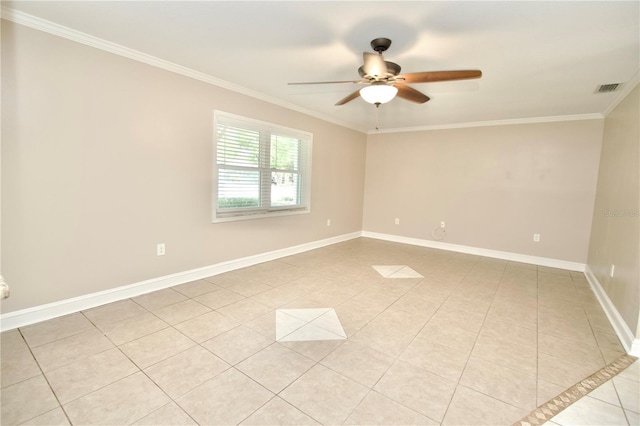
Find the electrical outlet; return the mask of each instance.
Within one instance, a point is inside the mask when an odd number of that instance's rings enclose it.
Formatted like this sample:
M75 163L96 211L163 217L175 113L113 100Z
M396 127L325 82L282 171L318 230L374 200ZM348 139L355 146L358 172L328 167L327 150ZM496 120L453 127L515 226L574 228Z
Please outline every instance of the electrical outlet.
M165 245L164 243L160 243L158 244L157 245L157 256L161 256L165 255Z
M440 228L445 228L445 221L441 221L440 224Z
M533 241L536 242L540 242L540 234L533 234Z
M331 225L331 219L327 219L327 227L330 227Z
M399 225L400 221L400 220L399 218L395 218L395 224L398 225Z
M615 269L615 265L613 264L611 264L610 273L610 277L612 278L614 277Z

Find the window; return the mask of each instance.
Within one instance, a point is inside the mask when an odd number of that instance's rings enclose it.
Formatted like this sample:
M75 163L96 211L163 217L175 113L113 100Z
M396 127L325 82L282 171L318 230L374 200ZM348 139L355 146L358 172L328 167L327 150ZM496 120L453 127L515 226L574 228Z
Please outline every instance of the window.
M309 213L310 209L310 190L312 134L218 111L214 112L214 151L215 155L214 192L214 222L256 218L279 215Z

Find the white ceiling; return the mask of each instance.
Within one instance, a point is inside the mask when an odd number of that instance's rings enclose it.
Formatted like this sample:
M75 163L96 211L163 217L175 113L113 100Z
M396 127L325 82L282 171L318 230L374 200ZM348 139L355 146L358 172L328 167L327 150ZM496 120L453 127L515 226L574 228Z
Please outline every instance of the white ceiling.
M360 130L375 128L375 107L359 98L343 106L333 106L337 101L359 87L348 84L289 86L287 82L359 79L357 69L362 63L362 51L371 51L369 40L380 37L390 38L393 42L384 59L401 64L403 72L467 69L481 69L484 77L477 80L412 85L432 98L426 104L416 104L397 98L380 108L380 127L388 129L410 128L487 121L604 113L618 94L593 94L599 84L627 82L637 79L640 61L640 1L562 1L534 2L386 1L382 2L268 1L255 2L185 1L144 2L140 1L3 1L4 11L24 13L142 52L211 76L275 101Z

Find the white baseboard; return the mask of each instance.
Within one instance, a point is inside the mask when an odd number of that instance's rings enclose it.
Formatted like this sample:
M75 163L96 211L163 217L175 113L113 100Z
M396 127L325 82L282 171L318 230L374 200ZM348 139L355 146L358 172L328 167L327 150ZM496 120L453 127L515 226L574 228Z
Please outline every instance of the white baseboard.
M394 235L363 231L362 237L371 238L432 248L481 256L524 263L532 264L568 270L573 271L584 272L585 268L584 264L580 263L547 258L507 252L455 244L445 243L438 241L412 238Z
M635 338L633 333L622 317L593 272L587 264L585 270L585 274L589 283L605 313L613 327L624 348L629 354L640 357L640 339Z
M160 277L111 289L21 310L0 315L0 330L5 331L76 312L158 290L246 267L300 253L360 237L362 232L355 232L282 249L238 259Z

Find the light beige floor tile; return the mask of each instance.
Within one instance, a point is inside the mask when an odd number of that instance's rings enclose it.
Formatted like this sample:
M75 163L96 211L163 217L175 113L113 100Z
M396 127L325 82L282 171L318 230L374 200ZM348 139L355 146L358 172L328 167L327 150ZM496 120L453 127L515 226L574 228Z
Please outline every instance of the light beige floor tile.
M221 287L225 288L231 284L241 282L247 279L241 275L238 270L236 270L204 278L204 280L215 284Z
M205 280L197 280L191 282L179 285L172 287L172 289L190 298L194 298L205 294L220 290L220 287L212 283Z
M82 333L33 348L32 351L42 370L46 372L78 361L103 351L113 348L114 346L98 329L91 329Z
M614 377L613 382L623 407L626 410L632 411L636 413L640 413L640 385L638 382L621 377Z
M7 354L29 350L29 349L18 329L7 331L0 333L0 348L3 354Z
M597 332L611 334L615 334L615 331L612 326L606 315L599 315L593 314L595 315L588 315L588 319L591 326L594 331Z
M41 375L26 380L9 387L4 388L0 394L0 423L4 425L12 425L24 422L54 409L59 405L54 395L44 377Z
M591 367L595 370L605 367L604 360L597 345L575 341L570 341L553 336L539 333L538 338L538 351L558 358L569 360L573 362Z
M214 310L223 307L241 300L245 298L245 297L237 293L225 289L214 292L205 294L194 298L194 300Z
M188 298L180 293L170 288L163 289L132 298L132 300L145 308L149 310L153 310L176 303L186 300Z
M436 342L420 338L416 338L405 350L402 354L399 359L426 370L452 381L457 382L460 378L467 362L468 357L468 353L464 352L460 352L448 346L442 345Z
M439 425L439 422L422 415L372 390L352 413L344 424L347 425L360 425L364 426L373 425Z
M169 398L141 372L138 372L78 399L63 406L73 424L102 424L106 425L129 424L147 415L171 401Z
M70 425L69 421L61 408L59 407L27 421L20 424L26 426L65 426Z
M145 336L169 327L169 324L161 320L153 314L147 312L142 314L127 318L121 321L105 324L99 326L100 330L116 345L120 345Z
M253 425L257 426L272 425L320 425L310 417L280 398L276 396L256 411L244 421L240 425Z
M460 380L460 384L511 405L516 406L531 411L537 407L536 395L537 389L537 380L535 374L529 375L485 361L478 358L471 357Z
M456 390L443 422L443 425L509 425L515 423L530 412L524 409L514 407L483 394L460 385Z
M362 400L367 392L367 388L323 366L318 364L293 383L280 394L283 399L304 412L322 424L341 424Z
M242 282L233 284L227 287L228 290L235 292L246 297L250 297L267 291L273 289L274 287L265 284L261 282Z
M262 316L273 310L274 309L250 299L245 299L217 309L218 312L240 323L245 323Z
M537 406L540 406L545 403L551 400L559 395L567 389L567 387L547 382L538 378L537 383Z
M12 351L4 352L4 346L0 350L2 350L0 361L0 382L2 388L18 383L25 380L42 374L42 373L30 351L26 350L20 351Z
M60 403L64 404L132 374L140 370L118 349L113 348L46 373L46 377L58 398Z
M400 310L391 310L387 309L369 323L374 326L378 325L383 326L387 326L408 332L408 333L417 334L432 316L420 313L411 313Z
M341 340L326 340L304 341L294 341L278 342L283 346L295 351L304 356L317 362L323 359L330 353L343 344L347 340L343 339Z
M368 324L356 333L350 340L354 342L363 344L378 351L393 357L398 357L410 343L414 339L415 334L379 324L374 325Z
M525 328L537 329L538 325L538 321L537 304L529 304L515 303L511 300L494 300L487 314L486 321L492 321L505 322L509 324Z
M176 401L198 424L214 425L231 424L238 424L273 397L273 394L235 369L229 369L191 391Z
M538 331L543 334L555 336L561 338L578 342L583 342L592 339L593 333L587 319L578 321L572 320L552 319L554 320L541 320L539 323Z
M134 425L159 426L157 425L172 426L178 426L197 425L197 423L182 410L174 401L156 410L134 423Z
M423 315L429 318L436 312L439 306L438 304L421 299L405 295L397 300L397 301L388 308L389 311L399 310L413 314Z
M127 319L136 316L146 313L148 311L130 299L126 299L100 306L83 311L83 314L94 324L98 327Z
M487 318L480 332L480 335L489 337L496 339L505 340L527 348L527 350L535 351L537 346L537 333L535 329L521 327L505 322Z
M587 321L588 319L583 308L570 303L560 303L556 306L551 307L547 306L539 306L538 308L539 318L541 322L558 320L582 322ZM571 297L575 298L575 295Z
M351 341L347 341L331 353L320 362L325 366L368 387L372 387L389 368L394 363L394 358L380 352L374 350L362 344L356 343Z
M286 348L278 343L275 343L266 348L236 365L236 368L250 377L271 391L277 394L303 374L315 364L313 361L291 350Z
M81 313L72 314L20 328L22 335L30 347L38 346L78 334L95 328L91 322Z
M244 324L242 325L253 330L266 337L271 340L275 341L277 336L276 335L276 312L275 310L266 314Z
M477 312L470 312L454 309L441 309L433 316L431 321L448 323L449 325L464 329L472 333L478 333L484 321L485 315Z
M434 420L441 421L452 397L457 384L427 371L404 362L398 360L387 372L374 387L375 390L396 401L419 412L424 415Z
M459 288L441 305L444 310L452 310L465 311L477 313L485 316L491 304L493 298L493 294L487 295L476 296L472 293Z
M584 426L593 425L601 426L608 425L625 425L627 421L622 408L604 402L597 399L587 396L580 399L551 419L554 422L564 426L573 425L580 425Z
M204 347L228 363L234 365L272 344L274 341L244 326L239 326L202 343Z
M446 322L442 320L433 320L428 322L422 330L418 334L418 338L436 342L454 349L465 354L469 354L473 347L477 338L477 334Z
M168 328L149 335L120 346L120 348L139 368L144 369L196 345L192 340L173 328Z
M183 322L211 311L211 309L193 300L191 299L154 310L153 313L166 322L173 325Z
M277 287L255 295L250 298L269 307L275 308L279 308L286 304L291 302L295 300L298 296L290 292L285 288Z
M587 366L551 356L540 352L538 359L538 378L544 381L556 384L567 388L587 377L599 369L591 366Z
M537 358L536 353L531 351L527 347L523 347L516 344L484 335L482 335L478 338L471 355L483 359L496 365L500 365L528 374L536 374L536 368Z
M240 324L233 320L222 315L214 311L186 321L176 325L175 328L177 329L195 341L201 343L236 327Z
M613 362L626 352L622 346L617 336L606 333L595 332L594 334L597 342L601 350L607 364Z
M147 375L162 389L172 398L176 399L194 388L219 374L229 368L229 365L199 345L194 347L170 357L144 370Z

